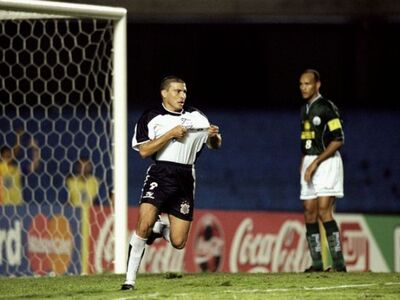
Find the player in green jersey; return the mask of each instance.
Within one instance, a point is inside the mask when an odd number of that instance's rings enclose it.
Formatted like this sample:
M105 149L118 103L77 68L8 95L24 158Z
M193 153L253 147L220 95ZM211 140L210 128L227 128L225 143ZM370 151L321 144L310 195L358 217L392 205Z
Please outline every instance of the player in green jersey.
M334 271L346 272L339 229L333 215L335 200L343 197L343 165L339 150L344 142L344 136L341 119L337 107L330 101L322 97L319 92L321 84L319 72L315 70L309 69L303 72L300 77L300 90L303 98L306 102L301 111L301 149L303 155L301 165L301 191L300 198L303 202L307 241L309 246L312 262L312 266L305 272L316 272L323 271L323 265L321 251L321 240L318 219L322 222L325 229L329 248L332 258Z

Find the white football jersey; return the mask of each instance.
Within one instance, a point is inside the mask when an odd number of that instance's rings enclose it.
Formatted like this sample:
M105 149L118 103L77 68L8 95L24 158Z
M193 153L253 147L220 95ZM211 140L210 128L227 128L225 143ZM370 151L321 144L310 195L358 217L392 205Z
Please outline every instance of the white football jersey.
M166 109L162 106L157 108L148 110L143 113L136 125L134 135L132 139L132 148L138 151L138 145L157 138L178 125L183 125L189 130L183 139L172 139L161 149L153 155L153 159L157 161L165 161L190 165L194 164L208 137L208 128L210 124L206 116L201 112L195 108L191 107L186 108L180 112L173 112Z

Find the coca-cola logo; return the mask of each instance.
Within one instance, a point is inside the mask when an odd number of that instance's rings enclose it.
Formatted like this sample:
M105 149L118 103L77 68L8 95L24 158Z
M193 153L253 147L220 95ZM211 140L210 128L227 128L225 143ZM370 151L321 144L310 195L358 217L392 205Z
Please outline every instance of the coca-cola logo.
M155 240L151 246L146 246L145 252L140 265L140 272L149 272L153 273L168 272L179 272L183 271L185 250L178 250L173 248L168 242L161 238ZM100 273L106 270L113 271L114 251L114 239L113 228L114 216L109 214L99 229L98 235L95 241L94 250L94 272ZM129 244L129 241L134 231L131 231L128 237L127 244ZM165 223L169 221L164 218Z
M170 244L165 241L161 241L156 240L151 246L147 246L145 251L145 255L143 256L139 270L142 272L158 273L167 272L183 272L185 249L179 250L173 248Z
M100 230L97 238L95 243L95 247L94 268L95 272L100 273L104 272L104 270L108 270L113 271L114 253L114 234L113 229L114 219L114 215L109 215L105 220Z
M172 247L166 240L162 238L157 238L151 246L146 246L145 253L142 259L139 271L144 272L158 273L167 272L182 272L184 269L184 263L185 249L179 250ZM164 214L161 218L165 223L169 224L169 220Z
M62 274L66 272L71 262L73 247L73 240L69 222L64 215L55 215L49 218L42 214L38 214L33 219L29 227L28 236L28 256L31 268L31 269L35 274L42 275L52 272L56 274Z
M225 241L223 228L218 219L213 214L206 214L198 221L195 229L194 240L193 255L196 268L196 271L211 272L221 271L224 259L224 253Z
M294 220L289 220L284 222L277 233L267 233L255 232L252 218L245 218L239 225L233 239L230 252L230 262L229 267L231 272L296 272L303 271L311 262L305 237L304 226L301 222Z

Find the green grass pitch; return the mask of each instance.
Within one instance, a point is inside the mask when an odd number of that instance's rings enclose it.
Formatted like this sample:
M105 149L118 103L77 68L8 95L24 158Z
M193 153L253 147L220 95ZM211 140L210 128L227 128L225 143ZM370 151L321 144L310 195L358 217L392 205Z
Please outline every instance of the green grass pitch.
M400 299L400 273L354 273L202 273L178 274L174 273L158 274L139 274L137 281L136 289L132 291L120 291L119 288L124 279L123 275L61 276L57 277L46 277L0 278L0 299L101 299L114 300L147 299L243 299L324 299Z

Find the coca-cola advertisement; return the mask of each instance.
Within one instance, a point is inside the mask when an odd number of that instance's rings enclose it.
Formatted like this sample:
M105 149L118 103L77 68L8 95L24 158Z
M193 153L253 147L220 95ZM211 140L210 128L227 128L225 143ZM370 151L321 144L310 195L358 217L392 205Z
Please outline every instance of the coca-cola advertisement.
M140 271L145 272L214 272L218 271L227 272L295 272L304 269L310 262L304 237L304 231L301 214L277 213L235 212L199 210L195 214L190 234L189 240L185 249L181 250L174 249L163 239L156 240L151 246L146 248ZM112 243L112 216L110 213L107 219L102 218L97 221L97 226L93 226L91 233L92 240L90 253L91 271L96 272L112 271L113 250ZM130 217L128 226L131 233L135 225L136 218ZM129 208L129 216L136 216L138 208ZM162 216L164 221L168 222L167 216ZM97 214L93 214L91 219L95 218Z
M163 272L302 272L312 264L305 236L303 213L238 211L208 210L198 209L195 213L187 246L182 250L177 250L171 247L168 242L161 238L156 240L151 246L147 246L140 268L140 272L158 273ZM373 217L353 214L352 215L338 214L336 219L341 230L344 255L348 271L373 271L388 272L393 267L388 264L381 249L386 248L376 243L375 235L370 229L376 221ZM104 219L104 213L96 220L91 230L90 257L90 271L96 273L108 271L113 271L113 236L112 231L113 217L110 212ZM128 240L135 227L137 212L137 207L131 207L128 212L129 220L128 228L130 232ZM95 214L95 207L92 212L91 220L95 220L101 214ZM163 221L168 222L167 216L163 215ZM394 241L385 241L381 242L387 244ZM397 253L388 253L392 257Z
M306 245L303 237L304 231L301 216L297 214L242 212L212 211L199 211L196 216L189 244L186 250L185 271L212 271L235 272L279 272L283 271L292 272L298 271L304 268L309 264ZM208 226L212 226L216 242L209 244L211 248L203 250L211 258L219 260L218 268L202 269L199 258L199 244L204 244L204 238L202 232L207 231ZM212 266L212 260L207 263Z

